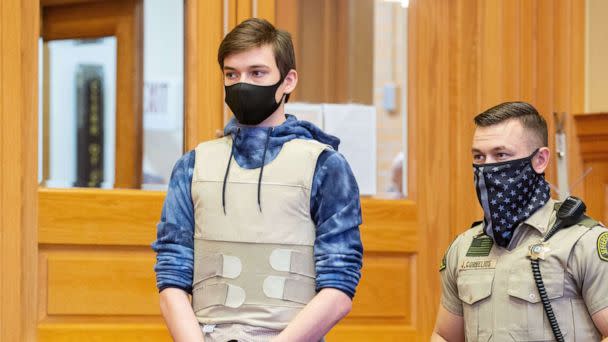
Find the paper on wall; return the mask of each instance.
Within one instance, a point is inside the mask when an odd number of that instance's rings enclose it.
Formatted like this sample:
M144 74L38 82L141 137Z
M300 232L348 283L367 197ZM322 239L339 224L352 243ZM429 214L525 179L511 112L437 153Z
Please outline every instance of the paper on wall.
M296 116L299 120L308 121L320 128L323 129L323 108L321 104L299 103L286 103L285 106L285 113L291 114Z
M328 133L336 136L340 138L341 142L339 150L345 157L349 163L357 180L361 195L376 195L376 189L376 112L375 107L362 105L350 104L323 104L323 112L324 130Z

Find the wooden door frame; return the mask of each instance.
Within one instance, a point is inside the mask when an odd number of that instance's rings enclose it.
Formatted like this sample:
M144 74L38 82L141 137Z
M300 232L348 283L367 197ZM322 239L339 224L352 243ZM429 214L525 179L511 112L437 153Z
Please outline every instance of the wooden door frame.
M37 90L38 78L38 63L39 7L38 0L3 0L0 4L0 46L2 46L0 58L0 157L2 168L0 175L0 339L7 342L18 341L32 341L36 339L36 274L37 252L37 190L38 94Z
M40 36L41 5L86 1L43 0L42 4L40 0L3 0L0 4L0 43L3 48L0 60L0 116L2 120L0 127L0 160L4 168L0 173L0 225L0 267L2 274L0 281L0 340L8 342L17 341L36 341L37 323L37 293L38 227L37 223L39 186L37 182L38 164L38 91L31 91L38 82L38 40ZM215 51L223 35L222 10L222 1L207 1L185 0L186 16L186 121L185 140L187 148L192 148L200 141L214 137L215 130L222 127L221 75L215 67Z

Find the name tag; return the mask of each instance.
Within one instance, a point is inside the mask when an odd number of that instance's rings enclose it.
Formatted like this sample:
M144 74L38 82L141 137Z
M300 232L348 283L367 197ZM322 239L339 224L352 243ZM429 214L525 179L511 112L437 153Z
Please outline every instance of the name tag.
M459 269L461 270L480 269L495 269L496 267L496 263L497 263L496 259L487 259L483 260L475 259L465 259L461 264Z

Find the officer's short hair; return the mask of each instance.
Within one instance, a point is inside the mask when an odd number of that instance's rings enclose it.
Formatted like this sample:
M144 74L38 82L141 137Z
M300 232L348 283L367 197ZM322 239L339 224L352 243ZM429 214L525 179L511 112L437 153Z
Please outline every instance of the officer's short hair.
M268 44L272 47L277 65L282 79L286 76L289 71L296 68L295 55L291 36L288 32L277 29L265 19L255 18L251 18L242 22L229 32L222 41L218 50L218 63L223 70L225 58L232 54L263 46ZM286 94L286 102L290 95Z
M475 124L479 127L486 127L498 124L511 119L518 119L522 126L526 129L535 134L539 141L544 147L548 146L548 133L547 124L545 120L531 104L524 102L505 102L491 108L476 116L474 119Z

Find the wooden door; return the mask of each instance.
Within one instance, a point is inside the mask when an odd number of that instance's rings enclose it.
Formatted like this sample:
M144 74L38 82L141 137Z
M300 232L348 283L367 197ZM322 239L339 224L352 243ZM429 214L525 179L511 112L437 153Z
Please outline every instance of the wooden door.
M103 340L114 341L169 341L170 337L160 314L154 270L155 256L149 245L156 239L156 224L160 217L165 192L122 189L109 190L89 189L59 189L39 188L37 300L38 340L43 341ZM45 39L72 38L75 32L80 32L80 37L115 35L118 41L118 58L128 59L117 77L118 86L125 85L117 103L123 103L117 110L117 136L123 136L117 143L117 187L139 188L141 176L141 74L141 1L68 1L61 0L44 3L42 25ZM216 130L222 127L221 73L217 69L215 57L207 51L215 51L222 37L222 2L186 1L186 106L185 133L186 149L190 149L203 140L213 138ZM135 82L139 87L132 87Z

